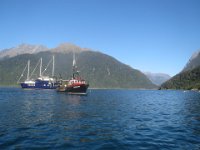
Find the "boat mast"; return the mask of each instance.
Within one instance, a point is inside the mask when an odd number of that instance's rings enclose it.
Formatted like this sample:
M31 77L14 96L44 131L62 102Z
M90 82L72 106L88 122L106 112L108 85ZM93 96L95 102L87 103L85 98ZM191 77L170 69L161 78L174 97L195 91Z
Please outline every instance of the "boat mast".
M54 77L54 56L53 54L53 58L52 67L52 77Z
M27 76L27 80L29 80L29 75L30 69L29 71L30 65L30 60L28 60L28 69Z
M78 69L76 63L75 53L73 51L73 79L75 79L75 75L77 77L79 77L79 71L76 69Z
M17 82L18 83L19 83L21 79L24 75L24 71L25 73L27 66L28 68L28 63L27 63L20 77Z
M75 69L76 65L75 54L73 51L73 80L75 77L75 72L76 70Z
M40 60L40 78L42 75L42 57Z
M76 65L75 54L76 53L73 53L73 67L74 69Z

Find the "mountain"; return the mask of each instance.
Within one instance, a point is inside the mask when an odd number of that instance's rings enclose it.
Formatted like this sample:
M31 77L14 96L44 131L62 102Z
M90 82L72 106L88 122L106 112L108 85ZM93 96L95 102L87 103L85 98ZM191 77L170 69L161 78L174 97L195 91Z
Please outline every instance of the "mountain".
M0 53L0 59L5 58L9 58L17 56L23 54L35 54L41 52L48 51L58 53L64 53L75 52L90 51L90 49L86 48L82 48L73 44L69 43L63 43L54 48L50 49L42 45L34 45L26 44L22 44L16 47L8 49L1 50Z
M160 85L165 82L171 78L168 74L160 73L154 73L148 72L144 72L144 73L153 84L154 82L154 84L159 86Z
M184 71L188 71L193 69L199 66L200 66L200 50L197 51L193 54L184 68L183 71L184 73Z
M180 73L176 75L166 82L161 85L160 89L194 89L200 89L200 52L198 51L194 53L184 68Z
M166 82L162 84L160 88L163 89L184 89L188 90L193 89L200 89L200 67L196 67L196 68L191 70L182 72L176 75Z
M40 52L49 50L48 49L48 48L42 45L34 45L26 44L22 44L18 46L13 48L1 50L0 53L0 59L6 57L12 57L23 54L34 54Z
M59 53L63 53L76 52L77 53L85 51L90 51L90 49L84 48L82 48L76 45L69 43L63 43L59 45L58 46L58 47L51 49L48 51Z
M76 48L80 50L76 52L76 58L78 67L81 73L82 77L89 81L90 87L97 88L145 88L143 89L150 88L156 88L156 86L142 73L138 70L134 69L129 66L122 63L112 57L102 53L93 51L88 49L88 50L76 47ZM57 77L61 75L63 79L67 79L71 77L72 71L72 65L73 51L66 48L67 46L62 47L63 45L50 50L32 54L25 54L14 56L16 57L7 58L0 60L0 85L15 85L29 59L31 61L31 65L30 70L34 68L41 57L43 58L43 64L47 64L50 59L51 59L53 54L55 57L55 72ZM50 74L51 68L46 72ZM35 72L39 75L39 69Z

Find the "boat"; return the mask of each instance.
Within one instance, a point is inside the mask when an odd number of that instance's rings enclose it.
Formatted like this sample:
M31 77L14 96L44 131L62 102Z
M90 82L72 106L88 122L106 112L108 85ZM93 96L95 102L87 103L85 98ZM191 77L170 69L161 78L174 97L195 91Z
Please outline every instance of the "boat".
M21 75L18 81L23 89L28 89L26 88L31 89L56 89L58 85L58 81L56 79L54 75L54 55L53 57L49 62L47 66L44 70L43 72L42 69L42 57L40 60L37 64L30 76L30 60L28 60L28 62ZM47 69L51 62L52 62L52 77L46 76L43 75ZM40 73L38 78L34 79L31 78L33 75L35 71L39 64L40 64ZM19 82L21 78L22 78L24 73L27 68L27 77L25 81L23 82Z
M61 78L59 86L57 87L57 91L60 92L65 92L69 94L84 95L88 94L87 93L87 90L89 86L89 84L81 77L79 72L77 68L75 56L75 53L73 53L73 70L72 77L68 80L62 80Z

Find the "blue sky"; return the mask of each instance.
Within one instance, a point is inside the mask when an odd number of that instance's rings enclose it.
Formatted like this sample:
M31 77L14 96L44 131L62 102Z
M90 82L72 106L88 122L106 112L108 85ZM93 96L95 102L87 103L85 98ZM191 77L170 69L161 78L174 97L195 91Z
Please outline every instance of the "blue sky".
M116 58L122 62L142 71L159 72L167 73L171 75L174 75L183 69L184 66L193 53L200 48L200 0L0 0L0 49L10 48L18 45L22 43L37 44L41 44L51 48L55 47L61 43L66 42L70 42L80 46L89 48L103 52Z

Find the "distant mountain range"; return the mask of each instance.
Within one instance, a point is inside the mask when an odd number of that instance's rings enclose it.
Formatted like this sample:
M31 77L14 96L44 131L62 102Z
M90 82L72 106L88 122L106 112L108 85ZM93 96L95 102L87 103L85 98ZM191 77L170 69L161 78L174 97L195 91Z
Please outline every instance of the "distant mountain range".
M34 54L40 52L49 50L48 49L48 48L42 45L34 45L26 44L23 44L19 45L19 46L8 49L1 50L0 53L0 58L5 58L5 57L7 58L14 57L18 55L25 54Z
M162 84L160 88L163 89L200 89L200 51L198 51L194 53L182 71L176 75L166 82Z
M36 64L41 57L43 58L43 64L47 64L54 54L55 58L55 72L58 77L61 75L63 79L69 79L72 73L72 58L73 52L76 52L77 64L82 76L89 81L90 87L97 88L139 88L146 89L157 88L143 73L138 70L131 68L131 67L120 62L114 58L105 54L88 49L79 47L75 45L67 43L64 43L53 49L49 49L44 46L39 46L23 44L15 48L7 49L0 52L0 73L0 85L15 85L23 70L28 60L32 61L31 62L31 71L36 65ZM47 73L51 74L50 73L51 67ZM35 73L39 74L39 70Z
M8 49L1 50L0 53L0 58L9 58L14 57L18 55L27 54L35 54L37 53L46 51L58 53L66 53L74 51L75 52L89 51L89 49L83 48L81 48L73 44L69 43L64 43L60 44L58 47L51 49L50 49L42 45L37 45L23 44L19 45L19 46Z
M150 80L150 82L151 80L153 84L154 82L154 84L159 86L163 83L170 79L171 77L167 74L162 73L158 73L144 72L144 73Z

